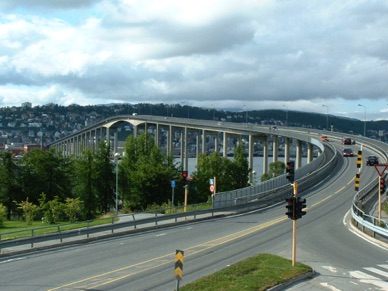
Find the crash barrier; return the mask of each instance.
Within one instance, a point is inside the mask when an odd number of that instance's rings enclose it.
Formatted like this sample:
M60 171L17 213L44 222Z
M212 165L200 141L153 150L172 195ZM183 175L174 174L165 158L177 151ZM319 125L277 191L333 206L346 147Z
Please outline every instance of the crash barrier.
M269 202L263 201L255 201L242 205L236 205L215 209L211 208L194 210L189 212L183 212L170 214L150 213L135 214L119 216L120 220L118 222L116 217L112 217L111 223L97 226L88 226L76 229L64 231L61 231L58 225L58 232L46 234L36 234L43 228L37 229L31 232L29 237L5 240L0 241L0 250L2 255L23 251L48 247L60 246L65 244L80 243L98 238L106 237L123 234L131 233L161 226L165 226L192 222L201 220L229 215L259 209L267 206ZM137 220L137 215L148 216ZM4 236L4 233L0 238Z
M219 193L213 196L213 207L216 208L228 206L236 204L242 204L258 200L263 201L265 200L269 205L283 200L293 193L293 187L287 179L285 174L284 174L264 182L263 182L258 185L231 191ZM339 158L339 156L333 145L329 144L325 144L324 149L321 155L317 157L314 161L306 165L295 171L295 179L298 185L298 193L308 189L309 189L326 178L331 174L333 174Z
M371 181L354 196L351 209L351 213L353 220L354 224L365 233L373 236L374 237L380 236L383 238L388 239L388 219L379 219L379 218L369 214L365 210L365 206L368 202L373 201L377 201L379 193L378 192L379 177L377 176ZM363 138L360 141L363 145L368 147L375 151L382 157L380 163L387 163L388 159L388 144L377 141ZM386 171L383 176L384 180L388 176ZM388 194L384 194L385 197ZM385 199L382 197L382 201Z

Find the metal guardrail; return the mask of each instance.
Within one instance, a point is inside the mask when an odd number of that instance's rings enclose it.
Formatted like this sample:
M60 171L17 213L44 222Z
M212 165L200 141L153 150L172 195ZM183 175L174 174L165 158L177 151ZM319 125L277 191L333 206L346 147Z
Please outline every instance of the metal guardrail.
M379 195L378 190L379 177L377 177L371 181L354 196L352 205L351 210L352 217L355 222L357 227L361 227L361 230L365 233L372 233L372 237L376 237L376 234L388 239L388 220L380 219L369 214L362 210L363 206L372 199L376 201ZM379 141L371 140L366 138L362 138L358 141L365 146L370 148L375 151L376 151L381 155L386 164L388 161L388 145ZM383 176L385 180L387 176L386 172Z
M270 180L263 182L258 185L226 192L217 193L213 198L213 207L216 208L237 204L247 203L251 201L259 200L261 201L266 200L272 204L283 200L291 194L293 190L292 186L284 174ZM312 162L302 167L295 172L295 177L298 184L298 191L302 192L328 176L337 164L339 156L335 148L330 144L324 144L325 149L322 155Z

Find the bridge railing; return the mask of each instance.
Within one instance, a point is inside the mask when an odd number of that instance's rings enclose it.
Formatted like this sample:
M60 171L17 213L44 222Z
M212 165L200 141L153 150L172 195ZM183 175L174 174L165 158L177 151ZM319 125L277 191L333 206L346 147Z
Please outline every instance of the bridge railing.
M258 185L226 192L220 192L213 196L213 207L215 208L226 207L231 205L240 204L256 201L267 201L269 205L282 200L291 195L294 192L292 186L286 178L286 174L284 174L269 180L258 184ZM332 145L327 144L322 154L312 162L303 166L295 172L295 179L298 184L298 191L301 192L308 189L326 177L333 170L337 163L338 157L336 150Z
M378 235L388 239L388 220L380 219L379 218L367 213L364 206L372 201L377 201L379 193L378 192L379 177L377 176L373 179L354 196L351 211L352 217L354 221L356 226L360 228L364 232L370 234L374 237ZM381 157L381 163L388 163L388 145L382 142L359 137L360 139L358 142L378 153ZM386 172L383 176L385 180L387 176ZM381 202L383 204L383 198Z

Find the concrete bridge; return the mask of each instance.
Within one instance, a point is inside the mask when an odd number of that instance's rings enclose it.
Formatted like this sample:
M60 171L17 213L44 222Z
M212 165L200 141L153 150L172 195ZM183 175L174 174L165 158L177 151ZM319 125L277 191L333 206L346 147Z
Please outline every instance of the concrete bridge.
M249 124L213 121L143 115L127 115L125 116L116 116L103 120L55 141L47 146L62 152L64 156L81 156L84 149L89 148L95 151L102 140L108 142L112 147L112 157L117 153L122 153L126 137L131 134L135 136L142 132L150 132L154 137L157 145L168 152L180 157L183 170L187 170L189 157L198 157L199 153L207 153L211 151L219 152L225 157L231 154L237 142L245 142L247 149L249 167L253 169L253 158L259 151L263 158L263 173L268 173L269 156L273 161L277 161L280 153L286 163L292 157L295 161L296 170L302 166L302 156L307 156L307 164L313 160L314 152L320 154L323 150L323 144L318 141L316 135L309 137L305 132L298 132L287 127L279 128ZM260 150L254 151L259 146Z

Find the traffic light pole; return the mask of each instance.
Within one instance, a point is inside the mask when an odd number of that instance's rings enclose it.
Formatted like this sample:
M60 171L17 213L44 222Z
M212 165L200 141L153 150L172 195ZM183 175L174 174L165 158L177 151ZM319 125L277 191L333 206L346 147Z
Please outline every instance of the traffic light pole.
M292 266L295 266L296 260L296 232L297 220L295 219L293 219L293 231L292 248ZM291 185L293 185L293 193L294 201L298 200L297 199L297 182L295 182ZM294 214L295 216L295 211Z

